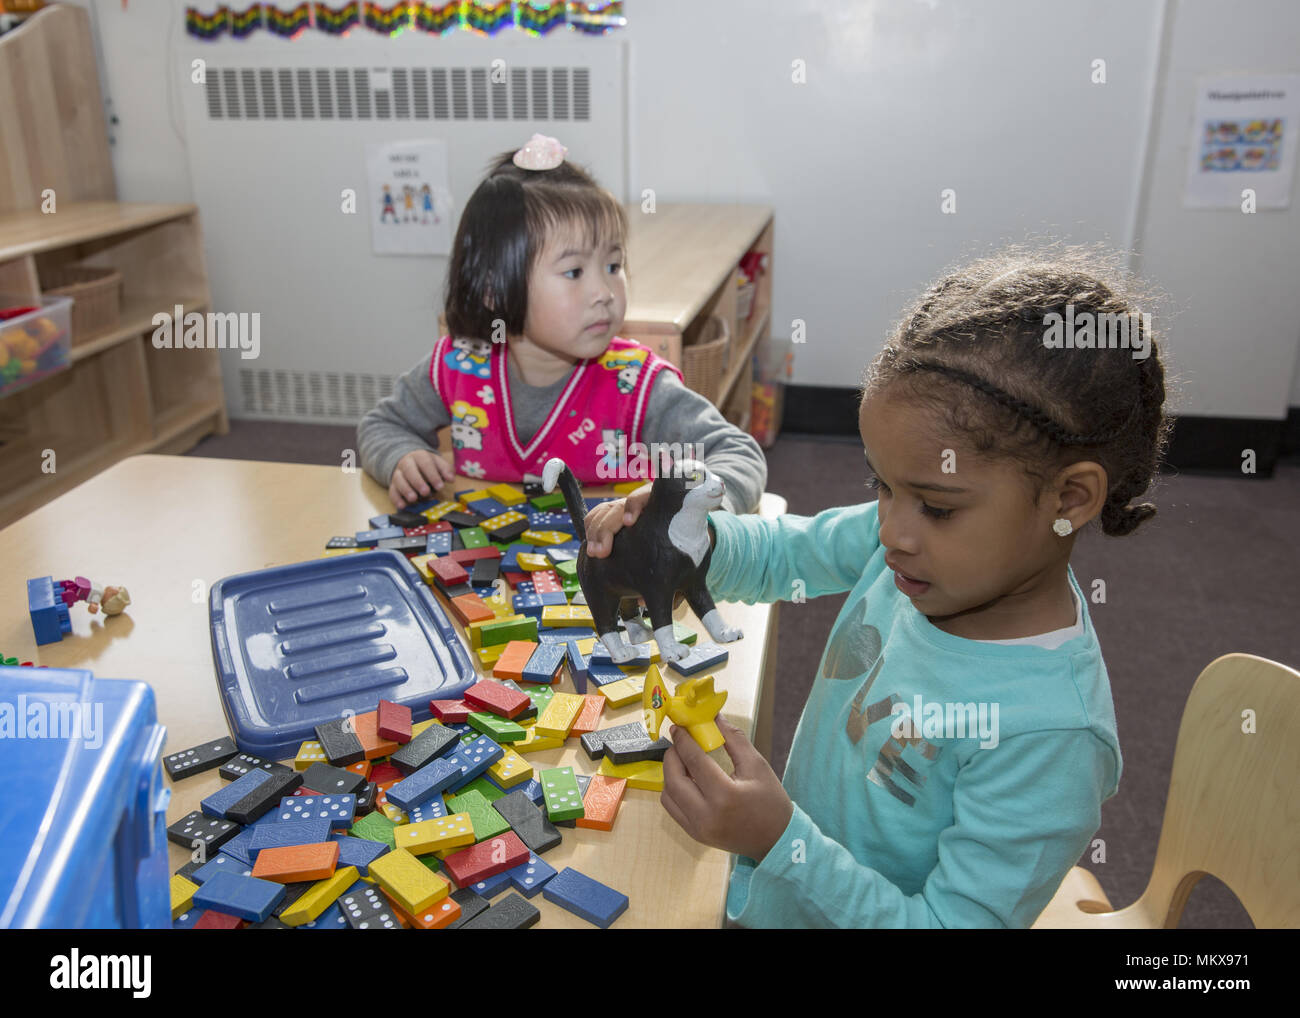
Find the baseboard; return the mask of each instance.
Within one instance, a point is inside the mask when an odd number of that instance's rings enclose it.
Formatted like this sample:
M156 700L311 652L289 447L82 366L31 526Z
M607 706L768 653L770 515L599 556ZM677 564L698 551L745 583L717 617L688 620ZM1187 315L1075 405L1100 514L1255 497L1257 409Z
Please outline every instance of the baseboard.
M1290 408L1286 419L1281 421L1222 417L1183 417L1176 420L1166 463L1178 470L1228 474L1234 476L1271 477L1279 458L1300 454L1300 408ZM786 388L782 432L831 437L857 437L859 388L792 385ZM1255 452L1255 471L1252 476L1242 473L1244 452L1247 448Z

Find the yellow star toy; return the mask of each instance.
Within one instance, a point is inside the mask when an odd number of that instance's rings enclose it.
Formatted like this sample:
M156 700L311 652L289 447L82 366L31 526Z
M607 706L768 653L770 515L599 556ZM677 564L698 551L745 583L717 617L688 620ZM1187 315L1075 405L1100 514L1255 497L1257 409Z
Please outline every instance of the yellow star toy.
M695 677L679 685L674 693L669 694L666 683L657 666L651 665L645 680L643 695L643 716L646 729L651 739L657 739L664 717L668 718L675 724L685 728L706 753L721 747L725 741L715 721L727 699L727 692L715 692L712 675Z

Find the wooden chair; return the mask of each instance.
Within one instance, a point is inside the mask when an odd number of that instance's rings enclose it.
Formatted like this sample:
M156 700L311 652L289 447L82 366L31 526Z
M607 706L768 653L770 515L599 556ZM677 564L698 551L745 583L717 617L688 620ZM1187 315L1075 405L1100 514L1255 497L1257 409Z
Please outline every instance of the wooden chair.
M1151 877L1139 899L1116 912L1092 872L1074 866L1033 929L1175 929L1192 888L1208 872L1224 882L1239 898L1257 928L1300 928L1300 671L1260 657L1236 653L1219 657L1204 669L1191 690L1180 725L1164 817ZM1255 732L1243 732L1245 711L1252 712Z

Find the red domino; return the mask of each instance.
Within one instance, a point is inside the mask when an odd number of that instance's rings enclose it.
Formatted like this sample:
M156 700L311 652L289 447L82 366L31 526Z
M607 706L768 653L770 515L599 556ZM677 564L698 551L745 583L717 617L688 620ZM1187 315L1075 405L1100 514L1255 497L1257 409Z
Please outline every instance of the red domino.
M517 588L518 584L530 580L530 576L527 572L507 571L501 574L513 588Z
M370 775L369 780L377 784L381 784L388 781L399 780L403 779L405 776L396 766L389 763L382 763L373 767Z
M467 723L468 715L473 711L462 700L431 700L430 705L433 712L440 720L452 723Z
M512 830L501 835L454 853L443 859L443 867L459 887L465 887L528 862L530 855L529 849Z
M435 521L418 527L408 528L404 528L404 536L426 536L431 534L450 531L452 526L444 521Z
M531 706L531 700L526 694L513 690L494 680L481 680L466 690L463 696L464 702L476 708L488 711L506 718L513 718Z
M430 562L430 569L446 586L454 586L468 582L469 575L465 569L459 562L446 558L440 558Z
M226 930L239 929L247 924L244 920L236 916L213 910L205 910L191 929L217 929Z
M541 570L531 574L535 592L539 594L554 592L561 592L563 588L557 573L553 570Z
M377 712L377 726L376 731L379 737L403 744L409 742L412 736L411 732L412 716L409 707L381 699L378 703Z
M501 548L492 545L470 549L460 549L449 552L445 559L462 564L488 558L501 558Z

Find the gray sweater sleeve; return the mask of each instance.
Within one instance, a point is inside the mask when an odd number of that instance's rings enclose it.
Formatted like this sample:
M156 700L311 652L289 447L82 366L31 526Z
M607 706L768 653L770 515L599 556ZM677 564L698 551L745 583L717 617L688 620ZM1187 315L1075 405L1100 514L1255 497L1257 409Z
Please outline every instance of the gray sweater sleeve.
M384 399L366 414L358 426L358 455L361 466L372 478L385 487L389 486L394 469L401 458L411 451L422 449L436 452L437 431L451 423L449 413L429 379L432 351L412 369L398 378L392 394Z
M717 408L702 395L684 386L671 371L661 370L655 380L647 404L641 439L647 446L650 442L693 444L697 456L727 485L722 507L733 513L755 513L767 480L766 457L755 439L728 422Z

